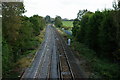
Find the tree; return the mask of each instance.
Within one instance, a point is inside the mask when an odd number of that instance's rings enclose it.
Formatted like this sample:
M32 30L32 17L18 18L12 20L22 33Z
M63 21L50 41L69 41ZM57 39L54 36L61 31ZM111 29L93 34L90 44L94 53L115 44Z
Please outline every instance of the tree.
M75 38L76 36L76 35L80 26L80 21L76 18L73 23L72 34Z
M97 11L89 18L88 25L88 30L87 28L88 31L86 36L87 40L86 43L89 47L97 52L99 51L99 44L98 40L99 28L101 27L101 23L103 19L103 15L102 12L98 11Z
M36 49L34 48L38 47L38 39L35 37L40 34L40 31L44 29L45 25L45 21L43 17L36 15L33 16L29 18L30 17L22 16L22 12L23 13L25 12L23 3L21 2L6 2L4 3L3 1L2 6L2 14L3 12L2 19L2 24L3 22L2 26L3 26L2 30L3 34L2 35L2 56L3 60L2 58L3 68L3 75L5 78L9 76L11 72L10 72L12 68L17 66L13 65L14 64L15 64L17 60L22 56L20 55L25 55L25 53L32 49Z
M14 58L13 56L14 60L15 62L17 58L17 54L16 54L19 49L18 46L19 46L18 43L19 30L21 26L21 20L22 12L23 14L25 10L24 9L23 3L21 2L12 2L6 3L8 2L3 2L2 5L2 14L3 12L2 17L2 24L3 28L2 29L3 33L2 37L3 36L7 43L7 44L11 46L12 50L11 50L14 56ZM3 49L3 53L4 55L4 51Z
M34 16L30 17L30 21L33 25L33 31L34 35L39 35L41 29L42 30L45 26L45 20L41 17L37 15L32 15Z
M113 22L114 22L112 16L113 14L109 11L104 11L103 14L104 12L104 17L101 28L100 27L99 40L100 44L99 42L100 48L101 50L99 51L102 51L102 55L103 55L112 59L113 56L112 53L113 52L115 51L117 47L116 38L116 28Z
M112 16L114 22L114 26L115 25L117 30L116 31L116 39L118 43L119 49L120 47L120 17L119 19L120 15L120 1L118 1L118 6L114 0L113 7L116 6L115 10L113 11L112 12L113 15Z
M120 1L118 1L118 6L120 9Z
M22 53L24 53L24 52L32 47L31 42L32 38L34 38L33 31L33 25L34 24L30 23L29 18L28 18L24 16L23 18L22 16L22 26L20 27L19 34L19 48Z
M19 29L20 31L22 21L21 20L22 13L24 13L25 12L24 7L22 2L3 2L2 5L2 34L3 32L2 37L2 64L3 62L2 66L3 64L2 68L3 66L3 71L2 73L3 77L8 77L9 72L10 74L10 69L12 68L14 63L16 62L18 58L19 44Z
M81 20L83 15L84 15L88 12L86 8L86 11L85 9L83 10L79 10L78 14L77 15L77 19Z
M115 0L113 3L113 8L116 10L118 10L118 6Z
M43 17L39 16L40 20L40 30L43 30L46 25L45 19Z
M11 50L13 50L11 48L5 40L3 37L2 42L2 77L6 77L8 72L11 68L13 63L13 55Z
M56 16L55 19L55 26L60 28L62 25L62 18L60 16Z
M46 23L51 23L51 19L49 15L48 14L45 18Z
M79 42L86 43L84 42L88 39L85 37L87 37L88 29L89 25L88 24L89 17L94 13L91 12L87 12L82 18L80 22L80 27L77 35Z

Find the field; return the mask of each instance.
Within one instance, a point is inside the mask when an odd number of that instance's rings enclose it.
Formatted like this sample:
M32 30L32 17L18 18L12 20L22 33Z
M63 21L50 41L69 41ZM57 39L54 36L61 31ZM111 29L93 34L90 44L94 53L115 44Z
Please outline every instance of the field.
M73 21L62 21L63 25L64 26L69 27L73 27Z

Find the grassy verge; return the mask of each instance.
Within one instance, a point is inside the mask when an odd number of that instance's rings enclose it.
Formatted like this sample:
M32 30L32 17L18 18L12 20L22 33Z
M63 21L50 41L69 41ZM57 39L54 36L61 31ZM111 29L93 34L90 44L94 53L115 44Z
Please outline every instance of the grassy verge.
M30 66L34 57L36 52L37 52L40 47L39 47L41 43L42 43L44 39L45 29L39 33L41 34L35 37L37 38L35 39L36 41L34 45L33 43L34 47L36 45L38 46L34 49L29 50L23 53L25 55L21 55L17 62L14 64L13 63L14 67L13 65L14 69L11 70L11 74L7 75L13 78L17 78L21 76L27 67L28 68ZM36 44L37 43L39 44Z
M81 62L82 60L82 64L81 65L83 69L84 67L84 69L90 78L94 78L99 79L97 78L104 80L108 79L111 80L115 80L120 78L119 76L120 74L120 68L119 64L115 63L113 63L104 58L102 59L98 57L95 55L97 53L95 52L87 47L87 46L81 43L80 43L73 39L73 37L66 34L59 29L58 31L63 35L67 42L68 37L69 38L70 38L72 39L71 44L71 46L70 46L75 52L76 57L78 57Z

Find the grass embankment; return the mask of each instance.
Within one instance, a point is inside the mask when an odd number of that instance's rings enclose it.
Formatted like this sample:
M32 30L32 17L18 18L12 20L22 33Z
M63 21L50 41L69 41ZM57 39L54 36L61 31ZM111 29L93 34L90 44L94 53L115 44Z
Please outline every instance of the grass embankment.
M66 42L68 38L71 38L71 46L70 46L75 52L76 57L78 57L81 63L82 68L84 69L87 75L91 78L95 78L99 79L97 78L102 78L102 80L111 79L109 80L114 80L118 78L119 78L120 71L119 64L111 62L107 59L105 58L100 58L96 56L97 53L90 49L85 45L76 41L77 40L74 40L72 36L70 36L63 32L59 29L58 29L60 33L64 36L64 39L66 39Z
M43 42L44 39L45 29L43 31L40 32L40 35L37 36L36 38L36 40L38 44L38 47L34 49L31 50L29 50L27 52L24 53L25 55L20 56L20 59L14 64L15 67L15 69L14 69L15 71L14 71L15 73L11 73L11 75L10 76L12 76L12 77L18 77L19 76L20 77L22 73L24 72L27 67L29 67L31 64L33 59L36 53L40 47L39 46ZM16 73L16 74L15 73Z

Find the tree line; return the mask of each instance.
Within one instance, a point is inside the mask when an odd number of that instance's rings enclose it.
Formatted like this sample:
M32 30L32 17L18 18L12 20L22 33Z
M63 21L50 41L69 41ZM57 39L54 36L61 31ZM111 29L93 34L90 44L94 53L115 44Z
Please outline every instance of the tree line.
M60 16L56 16L55 19L50 17L48 14L45 18L46 23L49 24L55 24L55 26L60 28L60 26L61 28L63 24L62 23L62 18Z
M74 38L81 43L85 44L86 45L91 49L95 51L97 56L99 57L103 57L107 58L111 60L115 60L119 61L120 59L120 3L119 1L118 5L117 5L113 3L114 9L115 10L109 10L105 9L104 11L95 11L95 13L85 10L81 11L81 10L79 11L78 16L80 18L76 18L73 23L74 26L72 30ZM85 15L82 15L83 14Z
M38 39L37 41L36 36L38 36L39 35L41 30L43 30L46 24L46 23L43 17L42 17L38 15L33 15L32 17L28 17L21 15L27 11L24 8L24 4L21 2L12 2L6 3L8 2L3 2L2 5L2 64L3 62L2 67L2 71L3 77L8 77L7 74L9 74L11 69L12 69L15 62L19 59L21 55L26 55L25 51L26 53L29 49L30 50L37 48L39 44Z

